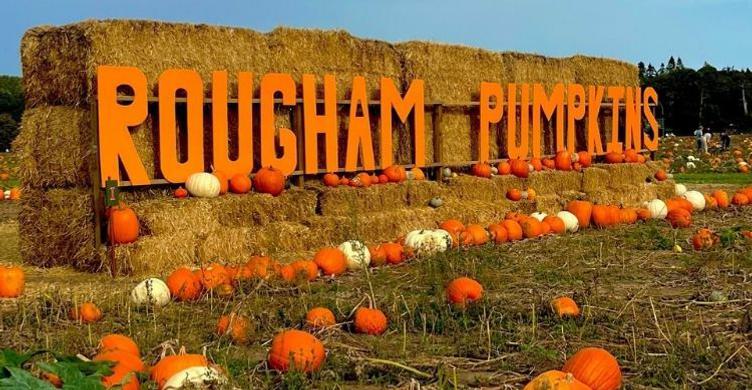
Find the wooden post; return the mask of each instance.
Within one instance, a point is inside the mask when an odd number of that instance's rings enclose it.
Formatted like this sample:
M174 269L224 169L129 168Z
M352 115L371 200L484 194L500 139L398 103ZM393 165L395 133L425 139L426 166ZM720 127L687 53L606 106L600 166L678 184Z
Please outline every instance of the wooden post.
M295 177L295 182L298 187L303 188L305 181L304 165L305 145L303 123L303 111L302 104L299 103L295 105L294 109L290 111L290 120L296 135L297 143L297 159L301 174Z
M433 152L433 159L435 163L443 161L442 148L442 138L441 121L443 110L443 105L434 105L432 113L432 130ZM443 180L443 166L437 166L434 171L436 180Z

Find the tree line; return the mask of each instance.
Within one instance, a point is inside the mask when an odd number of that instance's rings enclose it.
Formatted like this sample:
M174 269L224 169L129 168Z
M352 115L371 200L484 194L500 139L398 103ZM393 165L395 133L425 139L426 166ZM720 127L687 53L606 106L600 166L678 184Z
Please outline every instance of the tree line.
M713 133L726 128L738 132L748 132L752 130L752 72L749 68L742 70L727 67L719 70L707 63L697 70L684 66L681 58L674 59L672 55L666 63L661 63L657 70L652 64L638 63L640 81L643 86L652 86L658 93L660 105L656 110L664 130L679 135L689 135L700 125L710 128Z
M21 79L18 77L0 75L0 152L4 152L6 149L10 149L10 145L18 133L20 124L21 117L24 107L24 102L21 83Z

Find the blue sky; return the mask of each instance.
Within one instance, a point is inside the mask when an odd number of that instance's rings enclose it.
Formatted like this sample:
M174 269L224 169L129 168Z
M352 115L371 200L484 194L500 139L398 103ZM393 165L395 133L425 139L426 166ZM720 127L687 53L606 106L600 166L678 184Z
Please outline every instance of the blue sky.
M549 0L487 1L405 0L251 1L137 0L121 1L99 0L10 0L1 6L4 15L0 24L0 74L20 75L19 43L24 31L33 26L44 24L60 25L86 19L117 18L135 18L238 26L267 31L279 25L302 27L345 29L357 36L393 41L424 40L462 44L496 50L509 50L538 53L553 56L566 56L577 53L617 58L636 63L641 60L658 65L672 55L682 57L685 66L699 67L706 61L718 67L752 68L752 0Z

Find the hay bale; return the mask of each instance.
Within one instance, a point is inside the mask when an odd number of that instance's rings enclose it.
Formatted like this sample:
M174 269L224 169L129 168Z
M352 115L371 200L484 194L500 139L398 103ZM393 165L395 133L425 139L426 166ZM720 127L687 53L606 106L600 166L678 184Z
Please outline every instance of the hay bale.
M527 183L528 187L532 188L539 194L560 194L569 191L578 191L582 188L583 174L579 172L571 171L566 172L562 171L543 171L530 174Z
M488 179L465 175L460 175L451 179L446 182L447 192L451 196L461 200L480 200L491 203L505 199L506 191L502 188L504 184L496 184L497 180L502 183L500 179Z
M125 245L114 246L115 259L122 268L118 271L136 275L165 275L180 266L196 266L200 265L196 251L198 236L190 231L179 231L175 233L155 236L144 236L134 243ZM103 259L103 264L108 265L107 260Z
M643 183L639 185L623 185L615 188L601 189L591 192L587 192L587 198L594 203L599 204L607 204L620 205L626 207L641 207L645 201L653 200L657 197L656 187L651 183Z
M89 111L72 107L52 106L26 109L23 115L20 134L14 142L14 150L21 163L17 167L19 179L26 185L38 188L53 187L86 186L90 183L89 163L93 152L91 147L92 137L89 121Z
M19 219L19 245L21 256L25 263L45 267L63 265L69 265L77 268L95 271L101 268L98 250L95 244L95 230L92 195L89 189L56 189L44 190L26 187L20 204Z
M641 185L651 178L654 172L650 167L644 164L597 164L589 168L583 169L582 188L582 192L591 192L606 188L612 189L616 189L626 185Z
M353 213L386 211L398 208L405 207L407 204L408 184L404 183L388 183L388 184L372 186L366 189L342 186L331 188L323 188L319 194L318 199L319 213L324 216L335 215L341 215Z
M607 58L603 58L579 55L577 55L567 58L568 68L574 73L575 82L583 85L622 86L630 86L635 87L640 85L637 69L635 65L622 61Z

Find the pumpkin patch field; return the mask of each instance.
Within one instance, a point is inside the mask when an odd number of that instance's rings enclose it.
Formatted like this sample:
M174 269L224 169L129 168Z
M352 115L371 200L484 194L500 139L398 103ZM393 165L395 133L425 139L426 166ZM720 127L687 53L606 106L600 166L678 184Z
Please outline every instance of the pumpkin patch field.
M743 389L752 384L752 221L752 208L730 204L738 184L687 185L704 194L725 189L729 207L689 213L697 199L689 195L668 205L692 216L689 228L672 228L671 221L622 212L618 226L609 221L610 206L570 204L571 217L511 215L497 226L479 227L470 221L445 221L439 226L451 235L465 223L457 238L464 243L482 232L483 240L443 251L417 246L423 252L410 254L406 246L386 244L368 250L370 267L364 267L356 241L317 252L313 259L281 264L258 257L239 269L226 268L219 259L197 272L181 268L153 275L154 279L80 272L66 267L39 268L20 264L16 202L0 202L0 264L21 268L24 279L19 297L0 299L0 385L26 383L41 389L56 383L81 388L92 383L125 388L167 389L181 377L216 388L524 388L686 388ZM572 228L586 208L592 206L590 228ZM403 242L437 239L427 230ZM0 273L13 277L6 266ZM644 213L656 212L649 204ZM30 358L18 355L39 352Z

